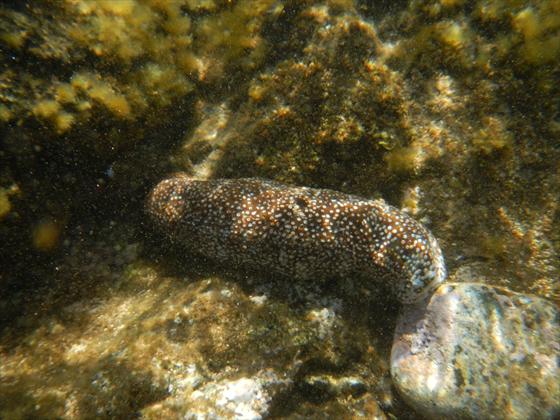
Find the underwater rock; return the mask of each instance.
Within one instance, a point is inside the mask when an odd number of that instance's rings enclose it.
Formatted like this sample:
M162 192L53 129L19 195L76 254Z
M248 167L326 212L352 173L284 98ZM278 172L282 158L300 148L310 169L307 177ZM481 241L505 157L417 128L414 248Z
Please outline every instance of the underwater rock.
M187 418L206 418L210 417L221 418L259 419L267 414L272 397L269 388L281 388L282 381L278 379L273 372L265 372L253 378L244 377L236 380L223 381L219 383L212 383L192 393L190 397L190 408L186 415Z
M426 302L404 307L397 324L391 357L391 371L394 382L403 397L420 413L431 418L556 418L560 413L560 338L559 313L554 304L540 298L473 283L448 283L441 286Z

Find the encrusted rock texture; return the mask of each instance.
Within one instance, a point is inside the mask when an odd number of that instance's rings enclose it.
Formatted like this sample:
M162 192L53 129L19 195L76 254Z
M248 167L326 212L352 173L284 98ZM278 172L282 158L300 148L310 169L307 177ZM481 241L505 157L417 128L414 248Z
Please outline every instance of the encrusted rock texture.
M560 3L556 0L510 2L503 0L427 0L406 2L326 1L69 0L36 2L13 0L0 4L0 362L0 418L168 417L315 417L319 415L411 418L432 413L393 391L389 366L393 334L401 306L359 279L309 282L293 281L222 265L178 250L153 235L142 209L148 191L161 179L179 170L199 179L259 177L301 186L327 188L372 199L381 198L423 223L435 235L445 256L451 281L476 282L539 298L557 306L560 301L560 83ZM547 357L559 352L549 345Z

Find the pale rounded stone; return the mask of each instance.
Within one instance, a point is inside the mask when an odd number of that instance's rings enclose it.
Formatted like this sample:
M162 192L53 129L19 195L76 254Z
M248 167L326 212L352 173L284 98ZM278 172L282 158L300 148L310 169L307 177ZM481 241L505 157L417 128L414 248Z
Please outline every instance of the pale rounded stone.
M515 293L506 290L473 283L449 283L443 285L426 301L404 307L399 318L391 355L391 371L395 385L406 401L420 413L431 418L557 418L560 414L560 339L559 310L553 303L537 297Z

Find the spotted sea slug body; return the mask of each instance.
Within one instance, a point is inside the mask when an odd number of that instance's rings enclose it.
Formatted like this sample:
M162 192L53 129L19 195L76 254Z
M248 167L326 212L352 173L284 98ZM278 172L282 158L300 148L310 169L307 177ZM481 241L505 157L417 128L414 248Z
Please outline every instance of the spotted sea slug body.
M417 221L381 200L370 200L330 190L289 186L261 179L226 179L203 181L190 178L184 174L179 174L160 183L150 192L147 203L147 212L158 228L170 239L212 259L229 264L263 269L302 279L340 277L359 274L388 284L401 302L408 303L420 299L445 280L446 270L442 253L433 235Z

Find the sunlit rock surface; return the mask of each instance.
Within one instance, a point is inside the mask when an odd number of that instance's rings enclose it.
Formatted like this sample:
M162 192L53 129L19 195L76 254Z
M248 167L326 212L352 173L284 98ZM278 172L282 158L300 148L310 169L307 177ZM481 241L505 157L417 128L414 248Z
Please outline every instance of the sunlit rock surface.
M388 359L397 308L374 303L366 284L350 279L334 285L295 282L271 278L261 273L228 272L179 251L138 243L125 224L117 226L110 223L105 227L74 230L63 245L65 251L55 265L31 274L38 276L50 276L55 280L47 287L27 287L0 297L2 340L0 344L0 418L87 418L94 415L100 418L126 418L136 414L146 418L259 418L263 416L313 416L320 410L334 417L359 415L383 418L383 410L398 413L406 409L392 394L389 378Z
M560 330L558 309L554 304L534 296L512 293L505 290L472 283L450 283L440 287L428 302L404 308L397 325L391 357L391 372L396 386L408 402L424 415L439 418L556 418L560 413Z

